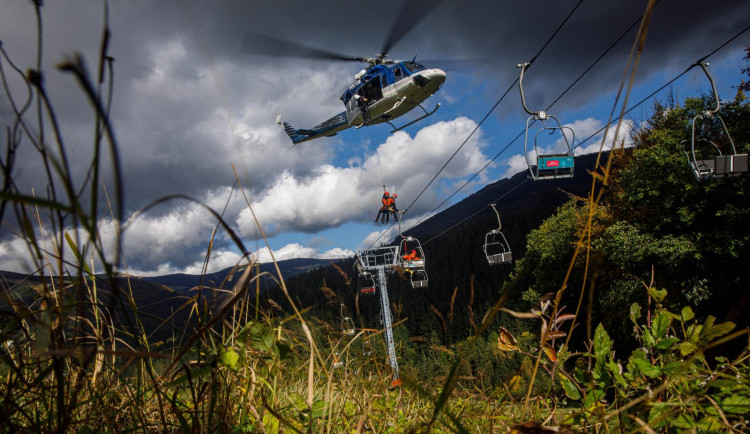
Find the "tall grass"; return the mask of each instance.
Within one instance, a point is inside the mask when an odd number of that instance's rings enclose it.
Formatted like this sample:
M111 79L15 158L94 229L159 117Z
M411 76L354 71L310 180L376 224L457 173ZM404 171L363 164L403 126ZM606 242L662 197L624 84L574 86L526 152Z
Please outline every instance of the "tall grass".
M350 339L307 320L286 291L280 271L274 276L295 311L288 317L274 309L258 310L258 274L253 257L219 213L202 204L217 222L212 239L222 230L244 255L235 272L239 277L233 286L225 282L215 287L202 284L174 310L160 318L156 327L146 324L149 315L139 306L121 247L124 195L118 144L110 116L114 75L112 59L108 53L110 37L107 3L104 7L103 29L95 77L90 74L81 55L73 55L59 63L58 72L70 75L93 108L91 162L85 177L80 181L71 173L68 148L43 78L41 1L34 1L38 38L36 66L23 73L0 44L0 74L5 95L12 106L13 120L6 130L0 216L17 238L24 241L32 268L27 279L1 281L2 300L0 367L3 426L5 430L62 431L88 429L100 430L259 431L296 431L386 430L418 425L429 404L415 394L386 388L390 373L384 361L385 349L373 339L374 354L365 356L360 352L364 331ZM24 191L14 178L16 157L21 146L33 146L45 191ZM102 209L107 209L116 233L113 244L102 238ZM195 200L182 194L159 198L138 212L142 213L167 200ZM155 329L168 329L169 342L153 342ZM20 98L10 82L21 79L26 91ZM180 329L173 319L186 312L190 318ZM111 173L111 185L102 184L104 172ZM333 365L334 355L344 361L341 367ZM207 245L206 265L213 250ZM209 297L219 302L209 306Z

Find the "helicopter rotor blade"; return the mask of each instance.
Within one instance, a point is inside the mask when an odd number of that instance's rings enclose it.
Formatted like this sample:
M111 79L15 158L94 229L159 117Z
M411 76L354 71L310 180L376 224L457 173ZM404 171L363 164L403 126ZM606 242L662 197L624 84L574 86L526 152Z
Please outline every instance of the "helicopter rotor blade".
M387 55L396 43L402 39L406 34L431 12L441 4L445 0L405 0L386 38L380 53L383 57Z
M435 59L420 59L418 56L416 59L420 64L424 65L428 68L437 67L447 72L451 71L453 72L466 73L479 69L486 68L495 61L494 59L482 58L467 58L453 59L449 58Z
M346 61L353 61L366 62L367 58L342 54L330 51L307 46L293 42L287 41L266 35L248 31L243 41L241 49L243 53L249 54L285 57L294 57Z

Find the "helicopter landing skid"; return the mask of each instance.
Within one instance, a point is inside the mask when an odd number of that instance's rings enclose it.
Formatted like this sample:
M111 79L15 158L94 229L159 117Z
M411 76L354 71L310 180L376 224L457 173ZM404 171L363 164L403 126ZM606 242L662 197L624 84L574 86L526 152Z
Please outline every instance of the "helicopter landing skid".
M394 133L403 129L419 121L428 117L436 112L441 105L442 104L438 103L433 110L429 112L420 104L417 106L420 108L426 113L422 116L400 127L397 127L390 122L391 121L386 121L390 126L394 128L390 133Z

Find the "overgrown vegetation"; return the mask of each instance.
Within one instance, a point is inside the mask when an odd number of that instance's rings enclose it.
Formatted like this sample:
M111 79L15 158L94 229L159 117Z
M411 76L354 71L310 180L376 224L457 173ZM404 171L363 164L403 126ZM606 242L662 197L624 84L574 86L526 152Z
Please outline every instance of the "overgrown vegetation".
M429 250L431 281L449 274L461 276L460 283L446 290L418 293L394 277L395 334L404 385L392 390L380 332L367 327L377 323L377 307L359 300L348 273L349 262L306 274L262 295L251 257L237 270L233 285L198 286L191 297L171 298L171 313L157 318L154 311L138 304L139 282L122 276L119 245L106 246L101 236L102 209L108 209L117 229L123 213L116 143L108 115L112 74L107 49L109 34L105 23L97 77L92 79L78 56L62 63L60 69L75 79L95 110L91 173L77 186L67 167L65 142L57 126L54 108L47 98L40 64L23 74L0 46L0 76L16 116L6 135L0 217L17 222L15 233L27 243L37 279L2 281L0 328L0 418L6 431L127 430L150 431L358 431L392 432L440 430L488 432L556 425L579 431L750 431L750 371L747 327L750 272L745 263L750 255L750 176L697 183L688 170L682 141L689 137L689 119L707 105L707 97L656 104L647 125L635 134L636 149L615 151L603 200L574 196L527 236L524 256L512 268L473 277L469 268L455 269L457 261ZM45 193L20 191L14 182L13 159L20 146L34 146L47 186ZM749 152L750 105L741 90L720 112L742 152ZM350 307L360 329L353 338L340 333L339 305ZM19 100L7 85L10 76L23 78L29 92ZM115 185L99 188L104 164L112 164ZM208 209L242 252L245 248L218 213ZM722 143L714 124L702 132ZM460 236L490 227L486 219ZM154 341L157 330L169 330L166 340ZM593 176L602 181L607 168L598 168ZM106 146L110 161L101 159Z

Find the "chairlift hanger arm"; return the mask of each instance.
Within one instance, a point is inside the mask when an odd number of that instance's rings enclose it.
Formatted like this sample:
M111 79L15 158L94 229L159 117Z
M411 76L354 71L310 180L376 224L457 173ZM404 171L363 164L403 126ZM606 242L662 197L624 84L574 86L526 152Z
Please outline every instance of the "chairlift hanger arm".
M501 222L499 213L496 208L494 203L490 203L492 204L488 204L491 206L497 217L498 222L498 226L497 231L500 231L501 229Z
M720 108L720 102L717 91L715 83L710 73L706 67L710 64L707 62L700 62L699 65L700 65L711 84L713 94L715 98L716 104L715 109L709 110L705 112L706 116L712 116L718 112Z
M543 111L534 112L529 109L528 108L525 101L525 97L523 89L523 78L524 72L530 65L529 61L525 63L519 64L516 66L521 69L519 81L519 86L521 97L522 104L525 111L529 114L533 116L537 119L542 120L546 119L547 117L546 113Z

